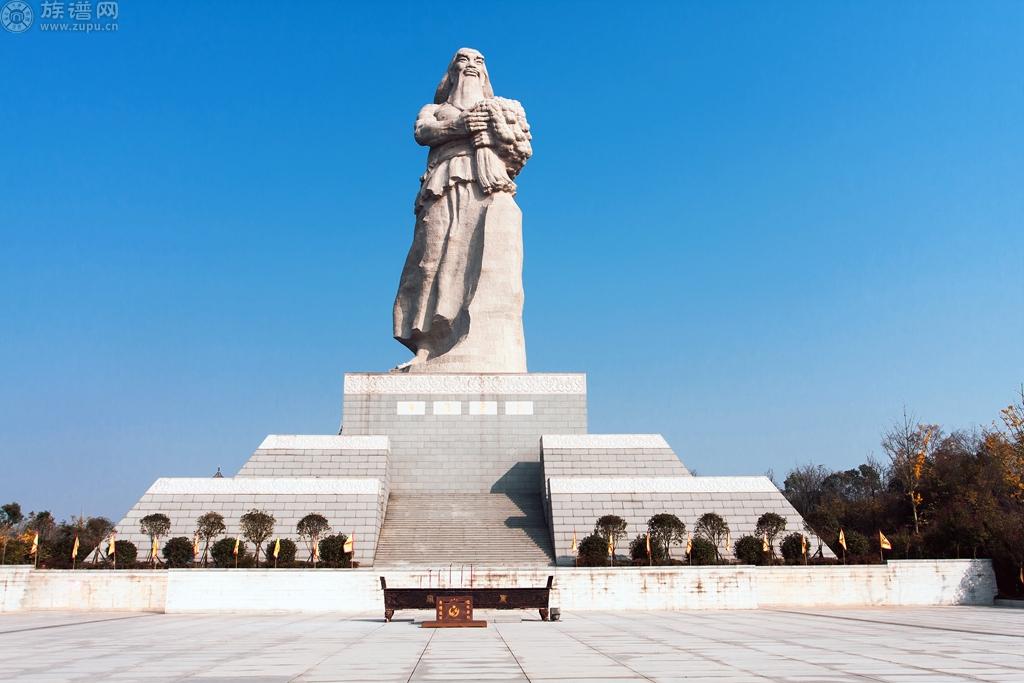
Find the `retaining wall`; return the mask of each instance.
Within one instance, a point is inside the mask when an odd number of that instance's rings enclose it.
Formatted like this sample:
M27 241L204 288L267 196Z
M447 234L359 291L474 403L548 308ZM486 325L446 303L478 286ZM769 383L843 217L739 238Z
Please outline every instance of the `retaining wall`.
M860 565L817 567L764 567L742 566L655 568L550 568L472 571L473 587L542 586L549 575L555 576L552 604L567 611L657 609L752 609L760 607L886 606L917 605L992 605L996 590L995 576L988 560L891 561L886 565ZM385 576L389 587L445 587L470 585L470 568L455 567L434 570L230 569L195 569L140 571L33 570L23 567L0 567L0 611L33 610L129 610L177 613L202 612L328 612L383 611L383 598L378 577Z

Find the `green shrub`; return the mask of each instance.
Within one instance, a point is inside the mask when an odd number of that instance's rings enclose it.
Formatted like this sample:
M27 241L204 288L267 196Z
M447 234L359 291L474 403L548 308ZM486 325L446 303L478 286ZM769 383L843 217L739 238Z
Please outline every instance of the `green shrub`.
M232 537L226 537L215 542L211 547L211 553L215 566L221 568L233 568L236 564L236 559L233 553L236 539ZM241 567L251 563L246 561L246 544L241 541L239 545L238 566Z
M191 539L184 537L173 537L167 541L162 552L168 567L173 568L181 568L190 566L193 560L193 547Z
M138 553L137 548L134 543L126 540L116 540L115 545L116 563L118 567L127 568L134 567L136 562Z
M329 567L335 567L346 568L351 567L351 553L345 553L342 549L348 537L344 534L337 534L324 537L319 544L320 564Z
M867 537L863 534L854 530L846 530L844 532L847 548L846 552L847 558L871 559L867 557L872 553L872 547ZM841 547L838 544L838 536L837 538L836 545L841 551Z
M786 536L782 542L781 546L781 550L783 557L787 562L794 563L803 563L802 541L803 535L797 532L795 532ZM808 539L808 553L811 553L810 542Z
M295 542L286 538L281 538L279 554L277 560L277 566L282 567L294 564L297 548ZM267 545L267 554L270 567L274 565L273 551L277 540L270 540Z
M766 554L763 549L763 539L750 535L744 535L734 543L734 547L733 551L736 558L741 564L758 565L762 565L766 564Z
M594 533L582 539L578 545L577 558L577 565L586 567L605 566L609 566L608 547L608 541L598 533Z
M712 542L702 537L693 537L690 557L690 563L694 565L713 565L718 563L718 550Z
M10 536L5 539L0 539L0 544L6 539L6 551L0 546L0 555L3 559L3 563L8 565L17 564L28 564L32 561L28 554L30 549L30 543L14 536Z

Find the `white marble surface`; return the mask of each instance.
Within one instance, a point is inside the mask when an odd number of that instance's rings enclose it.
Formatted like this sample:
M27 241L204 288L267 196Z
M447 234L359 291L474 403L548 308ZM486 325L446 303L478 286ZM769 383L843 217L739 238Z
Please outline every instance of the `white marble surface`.
M560 622L543 623L535 613L478 611L477 616L490 622L485 629L422 629L418 624L429 612L397 612L395 621L386 625L377 611L318 615L169 615L136 613L72 614L59 612L0 615L0 655L4 662L3 680L60 683L67 681L382 681L548 681L573 682L652 681L663 683L702 680L729 683L760 681L935 683L958 681L1019 682L1024 671L1020 611L1000 608L939 608L830 610L762 610L715 612L564 612Z
M272 434L267 436L259 446L257 450L389 450L389 440L387 436L365 435L306 435Z
M669 443L659 434L581 434L579 435L545 435L541 437L542 448L551 449L670 449Z
M778 492L777 487L765 476L692 476L685 477L553 477L549 479L551 493L723 493L768 492Z
M517 395L586 394L586 375L581 373L560 373L556 374L538 373L506 374L413 374L391 373L346 373L344 377L344 394L349 395L367 394L384 395L442 394L457 395Z
M284 478L269 477L217 478L203 477L205 478L160 478L147 490L146 494L177 494L186 495L201 494L238 495L258 494L301 495L377 495L382 485L380 479L370 478L353 478L349 479L304 477Z

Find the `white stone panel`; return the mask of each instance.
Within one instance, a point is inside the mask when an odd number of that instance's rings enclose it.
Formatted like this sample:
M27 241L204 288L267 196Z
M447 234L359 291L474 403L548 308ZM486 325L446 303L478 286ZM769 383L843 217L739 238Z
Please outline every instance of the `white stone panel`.
M531 395L568 394L586 394L586 374L549 374L539 373L517 374L413 374L391 373L346 373L344 379L344 394L508 394Z
M719 477L707 476L690 477L638 477L634 478L616 477L553 477L549 479L550 493L557 493L731 493L764 492L779 493L778 488L765 476L723 476Z
M497 415L498 411L498 405L497 401L469 401L469 415Z
M259 477L247 478L204 478L160 478L147 490L147 494L193 495L198 494L235 495L269 494L284 495L378 495L383 483L376 478L353 478L349 479L302 477L288 478Z
M445 415L449 416L462 414L461 401L433 401L433 415Z
M580 435L544 435L541 440L542 448L551 449L670 449L669 443L659 434L582 434Z
M398 401L396 405L396 414L403 416L412 416L425 415L426 409L426 401Z
M264 450L346 450L350 449L367 450L387 450L389 446L388 436L367 435L279 435L272 434L267 436L257 449Z
M505 414L515 416L528 416L534 414L534 405L533 401L505 401Z

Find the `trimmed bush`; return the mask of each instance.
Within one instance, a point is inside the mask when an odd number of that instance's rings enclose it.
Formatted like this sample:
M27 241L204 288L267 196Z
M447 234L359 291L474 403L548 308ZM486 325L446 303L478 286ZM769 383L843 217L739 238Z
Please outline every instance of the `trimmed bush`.
M718 550L712 542L702 537L693 537L690 557L690 562L694 565L713 565L718 563Z
M211 547L210 553L213 559L215 566L221 568L231 568L235 567L235 559L233 551L236 540L234 537L226 537L215 542ZM239 546L238 566L245 566L246 552L246 544L242 541Z
M324 537L319 544L320 564L329 567L334 567L347 568L351 567L351 553L345 553L342 549L348 537L344 534L337 534Z
M793 563L803 563L802 540L803 536L797 531L786 536L783 540L781 546L782 555L786 562ZM812 552L808 538L808 555Z
M134 543L126 540L115 540L115 550L117 566L126 568L134 566L136 562L138 553L137 548Z
M584 538L579 542L577 554L577 562L578 566L592 567L609 565L608 548L607 540L599 534L595 533Z
M162 553L169 568L181 568L190 566L193 559L193 548L191 539L184 537L173 537L167 541L163 548Z
M286 538L281 538L279 555L277 559L277 567L283 567L290 566L294 564L297 548L295 542ZM273 553L276 543L276 539L268 541L267 548L268 561L271 567L274 565L274 560Z
M734 547L733 551L736 558L741 564L762 565L766 564L765 552L763 550L763 539L750 535L744 535L734 543Z
M863 534L854 530L845 530L844 533L847 546L846 554L848 559L853 558L862 558L871 554L873 549L867 537ZM842 550L838 543L838 536L837 534L836 546L840 551L840 557L842 554Z

